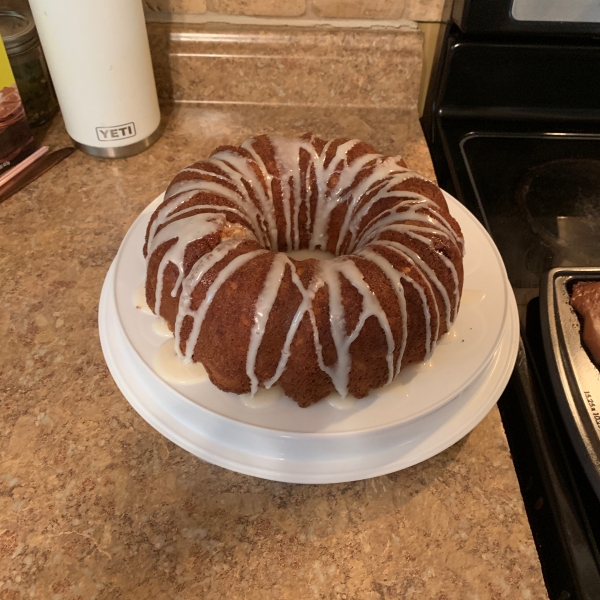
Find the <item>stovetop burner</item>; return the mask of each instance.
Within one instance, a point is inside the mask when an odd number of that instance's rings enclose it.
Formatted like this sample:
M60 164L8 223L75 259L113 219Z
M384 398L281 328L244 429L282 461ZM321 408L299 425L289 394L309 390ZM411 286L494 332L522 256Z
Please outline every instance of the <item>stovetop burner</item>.
M600 160L566 158L547 162L531 168L525 175L515 191L516 201L532 232L546 248L545 259L540 265L544 271L555 266L589 266L600 265ZM540 269L529 264L528 268L536 272ZM530 257L533 253L532 249L528 249Z
M562 266L600 266L600 136L536 134L527 135L475 134L464 138L461 148L481 213L501 252L513 287L523 289L538 289L541 274L552 268Z

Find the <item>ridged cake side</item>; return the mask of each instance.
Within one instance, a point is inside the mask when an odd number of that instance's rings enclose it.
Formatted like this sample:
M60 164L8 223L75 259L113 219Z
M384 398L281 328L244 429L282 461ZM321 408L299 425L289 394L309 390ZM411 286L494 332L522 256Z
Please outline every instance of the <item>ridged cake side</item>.
M147 259L146 298L151 309L168 321L182 359L203 363L212 382L223 390L240 394L277 384L302 407L310 405L335 391L360 398L391 381L404 365L424 360L433 350L439 337L448 331L457 314L463 282L463 240L459 226L450 215L443 195L436 185L408 169L400 157L384 157L363 141L340 139L325 141L308 134L297 139L261 135L238 146L218 147L211 157L182 170L169 186L163 202L150 218L143 252ZM324 249L336 255L332 260L294 260L282 252L302 249Z

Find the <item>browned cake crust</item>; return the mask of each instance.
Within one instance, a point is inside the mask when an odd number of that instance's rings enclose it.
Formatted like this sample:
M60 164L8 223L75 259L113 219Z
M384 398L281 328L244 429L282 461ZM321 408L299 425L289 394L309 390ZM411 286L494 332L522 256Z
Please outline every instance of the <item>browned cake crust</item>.
M463 285L463 242L460 228L449 212L443 195L436 185L408 169L400 157L383 157L363 141L340 139L325 141L308 134L295 140L259 135L238 147L226 146L177 174L149 222L143 254L147 257L146 298L151 309L166 319L182 355L204 365L212 382L222 390L244 395L276 383L301 406L309 406L337 390L361 398L390 381L404 365L424 360L456 317ZM295 260L282 254L283 250L322 248L340 257L330 261Z

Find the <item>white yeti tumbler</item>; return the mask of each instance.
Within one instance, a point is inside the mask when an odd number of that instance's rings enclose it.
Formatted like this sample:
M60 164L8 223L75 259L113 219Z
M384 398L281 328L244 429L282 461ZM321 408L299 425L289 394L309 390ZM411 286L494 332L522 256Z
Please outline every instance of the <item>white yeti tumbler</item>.
M117 158L134 155L148 148L159 136L160 115L142 4L142 0L30 0L31 8L68 133L77 147L89 154L100 157Z

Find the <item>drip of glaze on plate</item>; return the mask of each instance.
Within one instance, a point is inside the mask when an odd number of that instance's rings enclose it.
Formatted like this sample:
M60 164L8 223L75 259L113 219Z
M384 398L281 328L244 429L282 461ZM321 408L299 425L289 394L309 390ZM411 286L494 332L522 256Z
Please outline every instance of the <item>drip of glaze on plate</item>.
M153 367L155 371L161 378L170 383L189 385L200 383L208 380L208 375L202 364L198 363L188 363L181 360L177 355L175 351L175 340L172 338L162 344L159 348L153 360Z
M141 283L136 289L133 296L133 303L135 307L141 311L146 314L153 314L146 301L145 290L145 283Z
M485 292L478 290L468 290L464 289L462 293L461 303L466 306L472 306L482 301L485 297Z
M343 397L338 393L334 392L328 396L325 400L330 406L336 409L341 410L347 410L353 407L357 401L357 398L349 394Z
M256 409L261 409L272 405L284 397L283 389L278 386L275 386L269 389L260 388L254 395L250 394L244 394L238 396L246 407Z
M162 337L168 338L169 337L173 337L173 333L171 332L165 319L161 317L157 317L152 324L153 332Z

